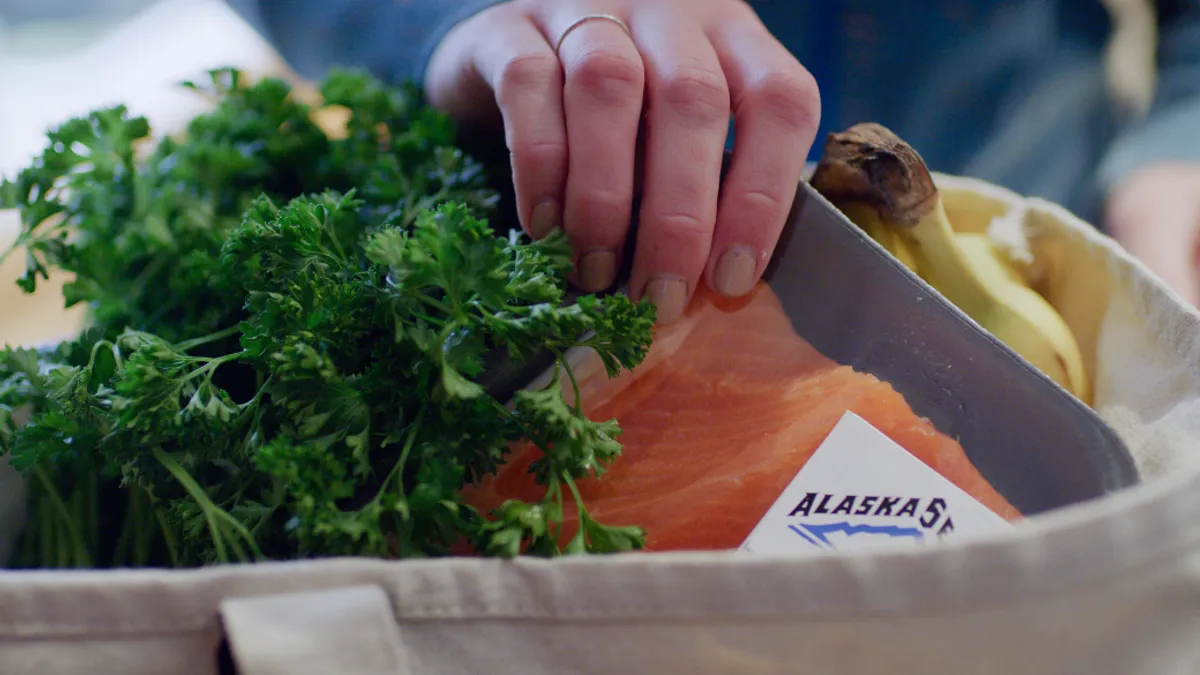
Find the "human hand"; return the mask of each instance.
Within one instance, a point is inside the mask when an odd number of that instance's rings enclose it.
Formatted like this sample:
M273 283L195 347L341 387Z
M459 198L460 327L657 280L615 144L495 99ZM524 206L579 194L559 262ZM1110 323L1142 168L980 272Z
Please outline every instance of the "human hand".
M1105 217L1108 232L1132 254L1140 260L1192 305L1200 305L1200 260L1196 254L1200 245L1200 163L1160 163L1136 171L1115 188L1109 198Z
M753 289L776 245L819 122L820 102L815 80L769 32L744 0L511 0L483 11L448 32L430 60L425 79L429 101L462 124L501 122L512 163L518 211L523 228L538 239L559 226L566 230L576 258L576 281L585 291L601 291L613 283L629 228L634 194L642 197L629 293L635 300L645 296L657 305L660 323L679 317L702 278L717 292L738 297ZM734 118L736 142L724 186L719 181L730 116ZM596 18L576 24L582 17L609 14L626 23Z

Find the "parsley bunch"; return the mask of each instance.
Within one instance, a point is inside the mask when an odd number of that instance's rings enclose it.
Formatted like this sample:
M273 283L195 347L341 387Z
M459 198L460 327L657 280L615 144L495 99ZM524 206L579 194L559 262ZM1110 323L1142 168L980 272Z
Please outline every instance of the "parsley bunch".
M22 229L16 245L28 262L20 285L29 294L55 269L71 274L65 302L86 303L92 320L81 336L50 348L0 350L0 452L28 479L30 519L12 565L26 567L188 566L214 563L343 555L402 557L446 555L465 544L486 555L606 552L640 548L644 534L635 526L609 526L591 519L575 483L600 474L621 451L616 421L592 421L565 400L557 382L498 401L479 382L497 352L522 363L547 350L574 381L563 353L580 345L597 351L611 376L639 365L650 343L654 308L619 295L566 300L569 246L561 234L535 242L493 229L497 199L480 166L457 149L452 126L410 89L390 88L359 71L334 71L321 86L322 105L348 112L343 133L328 136L283 80L266 79L250 85L237 70L222 69L194 90L216 99L212 110L191 120L182 136L151 142L149 124L121 107L100 110L57 127L41 157L0 189L0 205L20 209ZM543 451L536 475L547 495L538 503L509 502L490 515L462 503L460 489L494 471L517 441L535 442ZM559 547L564 493L578 502L582 526L573 541Z

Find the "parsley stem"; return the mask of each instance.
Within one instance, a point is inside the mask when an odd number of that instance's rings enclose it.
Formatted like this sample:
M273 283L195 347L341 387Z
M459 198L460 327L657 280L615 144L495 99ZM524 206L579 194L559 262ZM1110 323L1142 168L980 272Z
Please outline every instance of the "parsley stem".
M558 506L561 515L563 504L562 482L557 475L551 474L550 479L551 483L551 487L547 492L547 497L553 496L553 500ZM561 519L550 528L553 540L558 541L561 535L563 524Z
M414 293L419 300L448 315L457 316L460 314L443 302L434 298L423 292ZM424 317L432 321L435 320L431 317Z
M266 380L258 389L253 398L245 403L240 405L240 411L237 420L239 423L248 411L254 411L254 418L244 437L243 444L250 444L253 436L257 430L262 418L263 410L260 404L269 384L273 381L274 375L270 375Z
M224 329L208 335L180 342L174 345L178 351L186 352L193 348L229 337L239 332L241 327L236 324Z
M91 557L79 531L59 492L42 465L35 465L32 470L54 510L59 516L61 520L60 526L55 530L60 530L62 535L68 538L70 546L75 549L75 556L76 564L81 567L91 567ZM60 550L60 559L63 554Z
M174 460L169 458L160 450L156 448L153 452L159 460L177 479L200 505L211 536L218 561L222 563L227 563L228 559L223 540L212 512L204 506L200 499L207 500L198 486Z
M136 488L130 490L128 494L128 501L119 534L113 550L111 561L114 567L126 567L129 559L128 548L129 548L136 506L137 492Z
M167 549L172 566L179 567L180 561L177 544L173 532L166 519L163 510L157 506L154 506L154 516L162 532L164 543Z
M137 485L132 485L128 491L128 500L119 537L111 559L114 567L140 567L145 565L149 557L150 541L153 535L153 515L148 517L145 513L152 498L145 489Z
M100 525L99 516L101 512L100 497L100 471L89 461L88 470L86 499L83 503L84 512L80 515L88 524L87 550L95 552L98 557L100 553Z
M571 475L566 471L562 471L561 475L572 494L577 510L577 531L576 536L582 543L584 550L587 550L588 543L586 539L585 525L585 521L587 514L582 497Z
M578 509L579 517L581 521L585 510L583 500L575 482L568 471L561 471L561 477L567 485L572 495Z
M505 417L519 428L525 436L534 442L541 449L545 452L549 450L549 443L543 439L540 435L521 422L519 418L498 401L492 399L493 406Z
M150 497L145 490L139 488L142 498L138 499L139 504L137 522L135 526L136 536L134 546L135 565L140 567L146 565L150 558L155 530L154 516L156 510Z
M144 523L145 519L144 512L145 506L144 491L134 486L130 494L130 512L128 518L131 545L130 556L130 561L135 568L144 565L147 556L144 552L147 547L143 544L145 540Z
M57 529L54 524L48 496L43 496L38 501L36 512L36 519L38 523L37 530L39 534L37 538L40 548L39 561L43 564L51 566L56 558L54 550L54 545Z
M210 359L202 366L195 369L179 380L178 387L182 388L183 384L199 376L204 375L211 379L213 371L222 365L240 359L244 353L241 352L236 352L222 356ZM195 360L204 360L198 358Z
M77 563L81 566L90 566L82 561L83 556L78 553L93 550L95 533L92 516L96 511L92 503L92 487L96 474L85 463L86 469L80 479L81 484L77 484L72 490L70 501L71 520L80 531L80 542L83 547L75 546L77 553Z
M402 475L403 469L411 451L415 444L415 440L427 409L423 406L410 425L401 454L397 461L382 483L378 492L371 502L372 505L378 504L386 491L390 482ZM401 502L407 499L403 486L403 479L397 481L399 485L398 491Z
M231 526L234 534L240 535L250 543L252 551L261 559L262 555L248 530L224 510L212 502L204 491L187 471L159 447L154 447L150 452L176 479L201 508L210 531L219 562L228 562L223 532L218 524L218 520L224 521ZM231 541L238 553L242 551L240 543Z
M59 568L66 568L71 567L71 558L70 553L71 545L69 539L69 534L66 527L60 526L54 528L55 539L56 565Z
M572 368L558 349L551 349L558 361L567 374L573 388L574 400L574 407L576 414L583 416L581 391ZM551 387L555 384L556 380L551 382Z
M46 498L42 497L37 499L33 515L37 527L24 538L29 545L30 552L29 564L35 566L52 567L53 563L51 539L53 532L53 525L51 521ZM31 552L36 549L36 554Z
M343 262L347 260L347 256L338 238L330 220L328 211L326 211L326 215L323 221L323 226L331 242L337 257L337 262Z

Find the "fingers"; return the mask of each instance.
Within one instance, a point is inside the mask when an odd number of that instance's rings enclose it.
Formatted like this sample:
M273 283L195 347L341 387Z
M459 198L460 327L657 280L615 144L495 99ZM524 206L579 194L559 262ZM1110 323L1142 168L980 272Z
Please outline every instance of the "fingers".
M513 163L515 192L522 225L536 238L561 225L573 243L577 284L590 293L610 288L621 265L635 191L641 191L642 209L629 289L634 298L646 297L658 304L660 321L668 322L681 314L702 278L716 291L731 296L745 295L758 282L782 229L819 122L820 102L814 79L776 42L749 7L737 2L708 11L684 12L669 3L632 3L613 0L564 0L499 4L453 30L433 55L426 83L440 107L460 109L458 117L493 114L498 105ZM719 185L722 155L731 112L738 135L726 183ZM575 25L580 18L609 13L629 23L632 36L617 22L596 18ZM556 55L553 43L570 28ZM495 94L481 101L480 91Z
M1194 196L1200 183L1200 171L1190 176L1178 167L1168 165L1136 171L1114 190L1106 206L1105 220L1108 231L1131 254L1140 260L1188 303L1194 305L1200 304L1200 268L1197 261L1197 246L1200 241L1200 208Z
M721 194L711 249L707 262L706 279L711 289L728 296L742 296L759 281L777 241L794 198L808 152L814 140L820 118L820 99L816 82L785 48L773 39L756 17L722 22L709 33L730 87L736 135L733 155Z
M634 187L635 150L641 117L644 76L641 58L629 35L616 22L594 19L577 26L564 37L558 54L564 75L563 110L566 120L566 135L570 150L567 162L563 223L576 255L576 283L587 292L602 291L613 284L620 261L620 254L628 232ZM545 35L558 37L580 17L610 11L576 2L549 3L542 20Z
M1197 267L1195 243L1173 237L1155 236L1164 234L1162 230L1127 236L1119 240L1129 253L1140 260L1165 283L1179 294L1187 304L1200 305L1200 272ZM1198 222L1194 217L1185 222L1194 228Z
M488 23L487 31L476 31L470 63L491 89L503 118L506 143L510 153L518 213L522 226L532 237L541 238L562 224L562 195L568 160L567 131L563 117L562 72L552 47L529 17L511 5Z
M633 16L633 26L644 61L649 106L645 121L644 188L636 250L629 288L632 297L646 297L656 305L660 322L667 323L681 315L703 274L713 236L722 160L730 113L730 96L718 57L699 23L686 13L663 11L659 5L647 4Z

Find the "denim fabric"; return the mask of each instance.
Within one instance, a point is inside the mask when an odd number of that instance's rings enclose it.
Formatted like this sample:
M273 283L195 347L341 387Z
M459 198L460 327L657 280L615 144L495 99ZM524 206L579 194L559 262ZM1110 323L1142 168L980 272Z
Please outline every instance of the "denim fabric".
M1157 159L1200 160L1200 0L1158 1L1160 32L1158 96L1147 119L1124 120L1114 105L1103 75L1103 48L1112 25L1101 2L1088 0L924 0L915 3L886 0L747 0L775 36L816 76L822 92L822 123L809 159L818 157L826 134L863 120L884 123L918 148L933 169L986 179L1025 194L1056 200L1090 221L1098 221L1100 201L1107 189L1129 171ZM420 78L432 49L451 26L500 0L229 0L267 36L303 75L316 76L333 63L361 64L386 79Z

